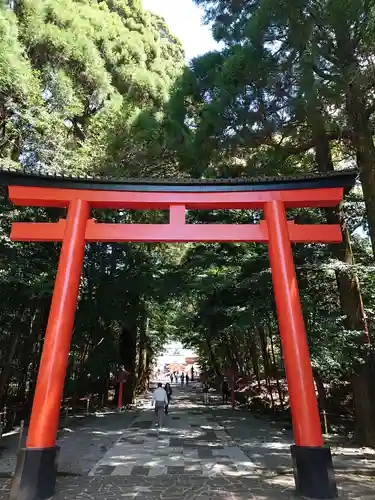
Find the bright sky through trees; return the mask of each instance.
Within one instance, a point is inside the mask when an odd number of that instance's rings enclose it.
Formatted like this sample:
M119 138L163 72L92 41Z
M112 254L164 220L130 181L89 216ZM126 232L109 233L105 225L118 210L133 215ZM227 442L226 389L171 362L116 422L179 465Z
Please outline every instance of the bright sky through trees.
M193 0L143 0L144 7L165 18L165 20L173 34L179 38L183 45L188 60L201 54L217 48L217 44L213 39L209 27L204 25L202 21L202 11L194 4Z

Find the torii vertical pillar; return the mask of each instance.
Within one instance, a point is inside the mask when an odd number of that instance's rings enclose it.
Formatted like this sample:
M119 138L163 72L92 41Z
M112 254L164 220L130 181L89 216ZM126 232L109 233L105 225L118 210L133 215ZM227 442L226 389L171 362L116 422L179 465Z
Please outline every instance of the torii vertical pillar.
M56 437L58 428L61 402L68 359L84 254L86 225L89 215L89 204L79 199L74 199L70 202L58 268L39 371L31 418L26 446L19 455L11 492L11 500L47 499L54 494L57 471L57 458L59 449L56 445Z
M297 492L304 497L315 499L331 499L337 497L337 491L330 449L324 446L313 377L298 287L290 241L284 203L280 201L273 201L265 204L265 214L269 235L269 253L277 312L289 392L295 442L291 449L294 466L295 483Z

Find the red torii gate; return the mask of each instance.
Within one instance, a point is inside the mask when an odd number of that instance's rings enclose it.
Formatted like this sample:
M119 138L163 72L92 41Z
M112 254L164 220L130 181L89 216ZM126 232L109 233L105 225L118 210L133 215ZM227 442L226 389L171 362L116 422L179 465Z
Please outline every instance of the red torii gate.
M20 453L10 498L34 500L48 498L53 494L56 480L58 448L56 442L60 407L69 353L85 246L86 242L251 242L268 243L275 297L292 413L295 444L291 447L297 493L312 498L333 498L337 496L330 449L324 446L313 378L291 247L291 242L309 242L333 243L342 241L340 225L300 225L287 221L286 209L305 207L335 207L341 202L345 189L353 186L357 174L351 171L320 177L314 176L288 179L238 180L214 182L107 182L83 179L72 180L7 174L6 182L9 186L9 198L17 206L67 207L67 218L55 223L28 223L16 222L12 224L11 239L17 241L63 241L36 388L26 446ZM186 210L228 209L264 209L265 220L258 224L186 224L185 218ZM115 224L99 223L90 218L90 208L155 210L168 208L170 216L169 224Z

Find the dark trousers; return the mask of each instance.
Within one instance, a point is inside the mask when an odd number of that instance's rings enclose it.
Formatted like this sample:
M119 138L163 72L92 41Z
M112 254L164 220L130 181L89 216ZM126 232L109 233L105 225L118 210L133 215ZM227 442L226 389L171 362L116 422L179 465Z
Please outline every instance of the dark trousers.
M165 407L165 415L168 415L168 410L171 397L172 396L167 395L168 401L168 403Z
M224 393L223 391L222 397L223 403L228 403L229 397L229 392L225 391Z
M156 423L158 423L160 429L163 425L164 411L165 404L164 402L156 401L155 404L155 417Z

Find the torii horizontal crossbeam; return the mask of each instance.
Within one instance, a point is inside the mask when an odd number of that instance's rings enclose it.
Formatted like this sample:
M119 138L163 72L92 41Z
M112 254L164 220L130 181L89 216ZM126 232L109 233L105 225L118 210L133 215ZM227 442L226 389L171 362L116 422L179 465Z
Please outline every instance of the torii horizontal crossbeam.
M223 242L252 242L265 243L269 241L267 224L264 220L261 224L241 224L237 225L225 224L118 224L98 223L91 219L87 223L85 237L86 242ZM63 219L56 223L13 223L11 233L11 239L15 241L28 241L45 242L62 241L64 236L66 221ZM315 242L326 243L339 243L342 239L340 225L298 225L289 221L288 226L290 241L297 243L311 243Z

